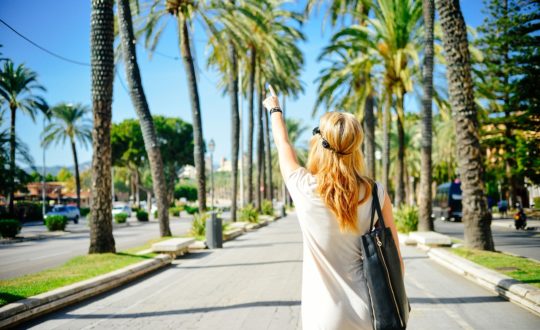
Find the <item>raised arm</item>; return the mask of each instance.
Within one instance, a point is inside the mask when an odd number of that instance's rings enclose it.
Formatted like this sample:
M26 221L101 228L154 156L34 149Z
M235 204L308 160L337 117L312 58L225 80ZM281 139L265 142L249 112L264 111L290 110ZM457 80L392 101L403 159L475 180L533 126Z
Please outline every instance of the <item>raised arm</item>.
M263 104L268 111L270 111L270 116L274 142L277 148L280 168L283 177L287 179L292 172L300 166L297 160L296 154L291 144L290 144L284 119L281 110L278 99L272 86L269 86L271 95L264 100Z

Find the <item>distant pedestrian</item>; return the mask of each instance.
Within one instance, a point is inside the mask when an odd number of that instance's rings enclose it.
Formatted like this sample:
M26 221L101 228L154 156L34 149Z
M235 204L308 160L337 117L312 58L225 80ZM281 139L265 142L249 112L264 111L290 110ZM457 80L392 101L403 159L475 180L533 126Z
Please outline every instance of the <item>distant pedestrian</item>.
M507 216L508 206L508 202L505 200L501 200L498 202L498 206L499 212L501 215L501 217L505 217Z
M303 269L301 314L303 329L373 329L371 304L361 256L360 236L369 231L372 207L372 181L366 174L361 146L363 138L363 133L360 122L351 114L339 112L329 112L322 116L318 127L314 129L306 168L299 166L295 152L288 139L287 132L277 97L271 88L272 95L264 101L264 105L270 112L274 140L277 148L280 168L290 194L294 202L303 236ZM378 197L382 204L382 215L386 226L391 228L399 252L398 237L393 218L391 202L383 186L377 182ZM403 262L400 257L399 266L403 272Z

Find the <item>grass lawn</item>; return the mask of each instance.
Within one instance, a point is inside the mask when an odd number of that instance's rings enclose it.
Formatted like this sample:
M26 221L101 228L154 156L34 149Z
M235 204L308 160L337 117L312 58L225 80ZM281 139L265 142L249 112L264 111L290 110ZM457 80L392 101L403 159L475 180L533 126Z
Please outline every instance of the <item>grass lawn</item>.
M74 257L61 266L45 270L40 272L6 280L0 280L0 306L22 299L65 286L101 275L108 273L138 262L151 258L157 254L152 254L136 255L137 252L151 248L151 244L171 238L173 237L161 237L163 238L154 239L141 246L133 248L117 253L96 254Z
M526 258L518 257L498 252L495 252L472 250L460 247L450 249L450 251L460 256L487 268L491 269L527 284L540 288L540 263Z

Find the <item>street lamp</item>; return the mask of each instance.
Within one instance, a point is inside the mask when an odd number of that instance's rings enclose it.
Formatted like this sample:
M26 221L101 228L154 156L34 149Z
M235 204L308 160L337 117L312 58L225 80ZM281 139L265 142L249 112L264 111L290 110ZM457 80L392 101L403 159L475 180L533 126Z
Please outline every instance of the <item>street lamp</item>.
M209 140L208 149L210 153L210 157L211 177L211 203L212 211L214 208L214 185L213 166L213 153L215 149L215 143L213 139Z

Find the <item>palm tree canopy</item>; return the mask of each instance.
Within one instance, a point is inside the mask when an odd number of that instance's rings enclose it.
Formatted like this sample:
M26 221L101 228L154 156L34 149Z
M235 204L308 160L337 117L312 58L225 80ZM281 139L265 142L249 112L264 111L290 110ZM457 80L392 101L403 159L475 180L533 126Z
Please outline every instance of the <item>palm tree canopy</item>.
M40 96L33 94L35 90L44 92L46 89L37 82L37 74L33 71L27 68L22 64L16 67L11 60L6 60L0 72L0 97L8 104L11 109L18 109L27 114L35 121L36 110L47 111L47 102Z
M43 136L43 145L47 146L54 142L56 144L60 143L64 144L67 138L71 143L76 140L86 147L91 141L91 137L92 127L90 119L84 117L91 112L88 107L81 104L73 104L61 103L50 109L51 121L45 128Z

